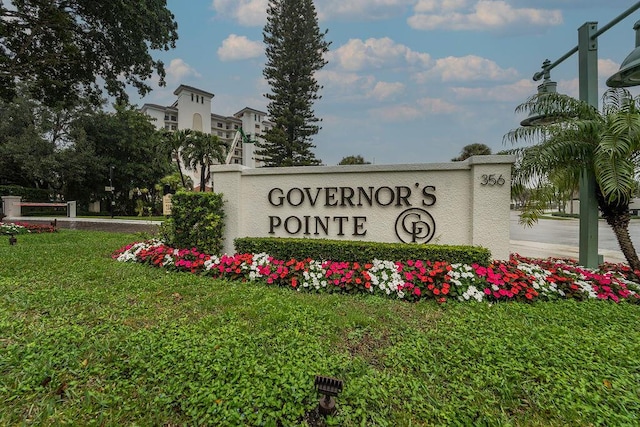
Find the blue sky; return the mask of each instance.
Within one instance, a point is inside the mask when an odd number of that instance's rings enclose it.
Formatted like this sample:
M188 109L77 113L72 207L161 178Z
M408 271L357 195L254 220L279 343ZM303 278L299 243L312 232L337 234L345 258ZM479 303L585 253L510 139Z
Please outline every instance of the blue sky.
M522 118L514 113L515 107L535 92L538 84L531 79L546 58L554 61L577 45L577 30L584 22L595 21L602 27L631 6L633 1L610 0L315 0L320 28L329 30L325 40L331 42L328 63L318 74L322 98L315 105L316 116L323 120L320 132L314 137L315 155L328 165L334 165L347 155L359 155L376 164L425 163L449 161L468 143L485 143L495 152L510 147L503 144L503 135L517 126ZM168 7L177 18L179 38L176 49L156 54L167 66L167 87L154 86L153 92L142 99L132 95L131 102L141 106L144 102L168 105L174 101L173 90L182 83L215 93L211 111L229 116L247 106L266 111L267 103L263 95L270 90L262 75L265 58L262 37L268 0L168 0ZM599 37L600 96L606 88L604 81L614 73L635 44L633 25L640 17L640 12L636 12ZM578 60L576 55L554 69L551 76L562 93L578 97Z

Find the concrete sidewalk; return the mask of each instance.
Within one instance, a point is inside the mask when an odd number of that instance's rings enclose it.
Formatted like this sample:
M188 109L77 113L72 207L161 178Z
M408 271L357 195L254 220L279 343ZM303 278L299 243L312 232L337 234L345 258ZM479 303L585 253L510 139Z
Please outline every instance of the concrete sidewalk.
M26 222L38 224L50 224L56 219L58 228L85 230L131 233L141 232L150 233L156 233L162 221L113 219L109 218L78 218L56 217L14 217L4 219L5 222ZM549 257L578 259L579 255L578 247L521 240L510 240L510 252L533 258L545 258ZM604 261L615 263L627 263L621 251L600 249L599 253L604 256Z
M51 224L55 221L58 228L69 229L99 231L130 233L142 232L147 233L156 233L162 221L140 220L114 219L98 217L96 218L88 218L50 217L5 217L3 222L25 222L35 224Z
M574 246L542 243L530 241L510 240L510 252L519 254L526 257L537 258L546 258L550 257L559 258L566 258L579 259L579 248ZM626 263L626 260L622 252L604 249L599 249L598 254L603 255L605 262L618 263Z

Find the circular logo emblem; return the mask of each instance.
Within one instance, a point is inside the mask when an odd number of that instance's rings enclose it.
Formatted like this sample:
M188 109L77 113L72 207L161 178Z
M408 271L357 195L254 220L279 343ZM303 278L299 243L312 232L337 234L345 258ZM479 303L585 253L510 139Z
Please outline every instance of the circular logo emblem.
M425 210L417 208L409 208L401 213L396 220L395 227L396 234L400 241L407 243L428 243L434 237L436 226L433 217Z

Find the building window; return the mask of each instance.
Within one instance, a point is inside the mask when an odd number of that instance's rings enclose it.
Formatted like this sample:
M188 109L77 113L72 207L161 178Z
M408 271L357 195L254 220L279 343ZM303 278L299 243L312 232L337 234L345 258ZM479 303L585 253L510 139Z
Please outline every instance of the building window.
M191 93L191 100L193 103L194 99L194 95L195 94Z
M260 125L259 124L255 124L255 128L259 130L260 129Z
M166 129L164 130L170 130L170 126L169 124L165 124L164 128Z
M234 154L237 156L240 156L241 154L240 150L234 150Z
M177 130L177 125L173 124L171 126L171 130Z
M236 124L235 126L234 124L234 130L238 130L239 128L240 127Z
M236 159L238 158L234 159L234 164L240 164L240 159Z
M226 138L229 139L230 138L230 134L228 133L226 133Z
M171 121L177 121L177 116L173 115L171 115Z
M223 132L221 131L217 131L217 135L222 137L223 136Z
M164 120L167 121L168 121L170 116L167 114L164 115Z

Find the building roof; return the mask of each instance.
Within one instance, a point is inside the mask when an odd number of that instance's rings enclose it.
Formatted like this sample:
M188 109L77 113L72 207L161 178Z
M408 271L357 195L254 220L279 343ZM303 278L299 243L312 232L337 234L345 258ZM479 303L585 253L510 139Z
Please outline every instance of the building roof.
M246 111L253 113L258 113L265 116L269 113L248 107L246 107L241 110L235 113L234 116L236 116L236 117L240 115Z
M194 87L186 85L181 84L173 93L175 94L173 95L179 95L182 91L187 90L192 92L195 93L213 98L215 96L214 94Z
M158 104L148 103L144 103L140 109L141 111L147 109L155 109L164 111L166 110L178 112L178 109L172 106L163 106Z

